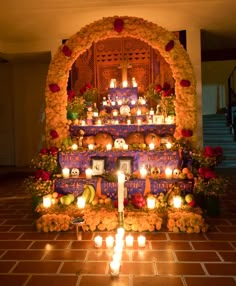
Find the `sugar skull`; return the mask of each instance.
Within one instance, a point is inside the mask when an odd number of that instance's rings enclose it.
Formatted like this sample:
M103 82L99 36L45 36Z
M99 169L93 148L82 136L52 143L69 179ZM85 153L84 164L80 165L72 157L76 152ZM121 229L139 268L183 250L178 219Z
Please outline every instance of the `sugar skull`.
M79 176L80 172L78 168L72 168L71 171L71 177L77 178Z
M114 142L114 147L117 149L123 149L123 145L127 144L126 143L124 138L117 138Z

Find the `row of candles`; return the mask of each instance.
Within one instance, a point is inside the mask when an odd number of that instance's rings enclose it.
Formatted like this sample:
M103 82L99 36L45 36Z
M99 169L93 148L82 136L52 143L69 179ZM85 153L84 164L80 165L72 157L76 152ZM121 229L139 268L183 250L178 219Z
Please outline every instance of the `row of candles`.
M148 145L149 149L150 150L154 150L156 147L155 143L151 143ZM73 145L72 143L71 150L74 151L78 150L78 146L75 142ZM88 150L92 151L93 150L95 149L95 145L93 144L88 144ZM108 151L112 150L112 146L113 147L111 143L110 143L106 145L106 150ZM171 149L172 145L172 143L168 142L165 144L167 149ZM123 150L128 150L128 144L123 144L122 147ZM117 149L119 148L114 148Z
M134 243L134 237L130 234L129 233L126 237L124 228L120 227L119 227L115 236L115 238L111 235L106 237L105 240L106 246L109 250L113 248L113 252L112 259L110 263L110 272L112 276L118 276L120 272L121 261L122 259L122 254L124 246L128 247L133 247ZM94 237L94 244L96 248L101 248L103 244L103 240L102 236L98 235ZM140 247L145 247L146 243L146 237L143 235L139 235L137 239L138 245Z
M155 115L151 117L149 117L148 122L148 124L174 124L175 120L173 116L169 116L164 119L165 118L161 115ZM77 119L73 121L73 124L76 125L86 126L87 124L86 120L81 120L80 125L78 119ZM146 121L141 119L142 118L137 118L135 123L134 124L140 125L144 123L146 123ZM102 119L99 119L99 118L95 121L95 125L100 126L104 125ZM120 123L120 122L117 118L116 120L112 120L112 124L115 125L119 125ZM113 118L116 118L118 115L118 111L114 111L113 114ZM131 125L131 119L127 119L126 123L127 125ZM142 116L141 111L138 110L137 113L138 116ZM91 125L90 123L89 125Z

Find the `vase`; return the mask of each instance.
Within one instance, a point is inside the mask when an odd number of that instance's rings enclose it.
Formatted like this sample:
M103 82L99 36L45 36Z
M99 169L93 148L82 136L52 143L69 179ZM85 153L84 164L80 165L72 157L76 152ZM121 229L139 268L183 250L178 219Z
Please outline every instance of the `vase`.
M220 201L218 196L207 196L205 200L206 210L206 214L209 216L218 216L220 213Z

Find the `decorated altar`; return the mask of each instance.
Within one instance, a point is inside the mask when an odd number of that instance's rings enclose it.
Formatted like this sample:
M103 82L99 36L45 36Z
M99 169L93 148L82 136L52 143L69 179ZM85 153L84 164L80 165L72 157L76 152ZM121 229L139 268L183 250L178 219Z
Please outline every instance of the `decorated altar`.
M65 231L74 226L73 222L77 219L83 220L82 227L84 231L105 230L114 230L121 224L126 230L141 231L158 231L164 223L169 231L195 232L206 231L207 226L202 215L203 211L194 199L200 178L207 184L209 179L215 178L214 172L205 168L200 175L198 171L199 167L209 168L216 165L216 160L222 155L219 148L206 156L198 149L196 132L197 126L196 88L193 70L188 55L174 34L154 24L135 17L108 17L86 26L68 40L59 48L50 65L46 84L46 115L45 146L37 157L33 159L32 164L37 170L35 176L28 178L25 183L26 188L33 196L35 210L39 216L36 224L38 231ZM121 37L130 36L144 41L159 51L171 68L175 86L167 84L162 86L157 82L152 83L149 88L140 97L137 81L128 81L127 74L123 75L122 82L117 86L116 79L110 78L106 96L98 103L98 91L89 83L85 83L78 95L72 90L67 90L67 83L70 69L77 56L95 41L103 40L110 37Z

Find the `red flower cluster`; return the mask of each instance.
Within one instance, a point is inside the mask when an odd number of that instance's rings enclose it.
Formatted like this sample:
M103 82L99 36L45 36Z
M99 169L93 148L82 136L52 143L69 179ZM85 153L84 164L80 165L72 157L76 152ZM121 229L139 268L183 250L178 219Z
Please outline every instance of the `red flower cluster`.
M50 91L54 93L60 91L60 87L56 84L49 84L49 87Z
M62 49L62 53L63 52L65 56L70 57L72 53L72 52L67 45L64 45Z
M208 146L207 145L204 149L203 153L204 157L219 157L223 155L223 151L222 147L218 146L214 147Z
M154 92L160 93L163 97L172 96L170 95L174 94L174 90L175 89L171 88L170 84L166 83L164 83L163 87L160 85L159 84L155 85L154 90L156 91Z
M80 92L82 95L88 90L92 89L93 87L91 83L86 83L80 90Z
M76 93L72 90L68 90L67 93L68 98L67 96L67 98L69 102L72 102L75 97L76 97Z
M198 170L198 174L199 172L200 176L206 179L216 178L217 176L216 174L211 168L207 167L200 167Z
M192 84L191 83L189 80L183 79L180 81L180 85L183 87L188 87Z
M50 133L51 138L54 139L58 138L59 136L56 130L51 130Z
M41 154L44 155L48 155L46 154L52 155L56 155L58 152L58 148L54 146L53 146L49 148L42 148L40 151Z
M192 137L193 135L193 131L189 129L182 129L181 133L183 137Z
M51 180L50 179L50 172L49 172L42 170L37 170L35 174L35 178L37 179L41 179L45 181Z
M119 18L117 18L116 20L115 18L114 25L114 30L119 33L122 32L122 31L124 27L124 23L123 19Z

